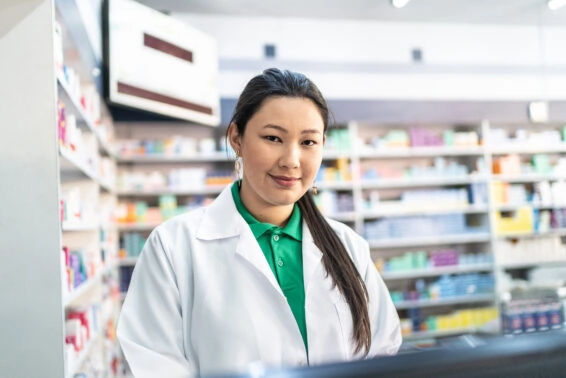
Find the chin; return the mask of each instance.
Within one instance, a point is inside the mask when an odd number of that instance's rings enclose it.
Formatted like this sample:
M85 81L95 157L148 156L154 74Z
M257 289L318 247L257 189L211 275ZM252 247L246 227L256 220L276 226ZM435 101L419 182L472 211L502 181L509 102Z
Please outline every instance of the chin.
M273 196L271 202L279 206L285 206L293 204L299 200L302 197L303 193L293 194L290 193L286 195L277 196Z

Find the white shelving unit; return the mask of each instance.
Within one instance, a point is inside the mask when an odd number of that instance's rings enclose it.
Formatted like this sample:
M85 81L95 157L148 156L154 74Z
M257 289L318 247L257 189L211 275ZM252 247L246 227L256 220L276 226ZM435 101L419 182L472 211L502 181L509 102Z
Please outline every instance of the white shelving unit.
M450 306L463 304L480 303L491 302L495 301L495 294L472 294L474 295L458 296L435 299L429 299L411 300L396 302L395 305L398 310L413 308L433 307L446 306Z
M366 149L361 151L359 155L360 158L372 158L376 159L391 158L429 157L446 156L481 156L485 154L485 149L481 147L462 147L440 146L436 146L432 147L427 147L387 148L377 151L374 149Z
M6 307L0 313L0 323L6 325L1 331L0 359L3 375L17 377L73 377L96 351L90 347L106 337L106 319L101 323L91 340L71 364L65 347L65 319L71 309L100 303L116 266L108 255L106 260L102 258L102 247L109 252L112 247L111 237L101 241L101 232L109 227L107 218L97 210L113 212L111 206L114 190L113 174L101 169L97 162L115 159L105 123L99 123L88 114L55 63L59 60L55 31L57 23L63 27L64 51L77 45L89 49L91 45L88 39L77 41L75 37L86 34L76 0L41 0L28 7L16 0L10 0L2 6L15 12L0 12L0 22L5 29L0 46L1 97L8 100L8 105L0 109L1 122L11 128L0 139L0 159L5 162L0 170L3 183L0 192L6 202L0 216L3 231L0 237L0 250L10 252L9 262L0 266L2 285L10 290L1 297ZM62 248L83 248L99 260L93 259L86 272L86 280L69 292L66 287L68 283ZM61 146L58 130L58 101L64 102L66 114L75 116L77 129L94 150L81 149L77 144L76 151ZM64 192L76 183L80 201L93 212L67 214L67 221L62 221ZM84 55L74 54L72 59L65 55L64 62L80 73L82 85L92 82L90 61L85 64ZM72 22L62 18L63 9Z
M397 188L426 187L431 186L431 187L457 185L465 185L475 183L487 183L487 177L477 177L473 175L467 175L469 176L457 177L436 177L414 178L389 179L373 180L363 180L361 184L364 189L374 189Z
M447 205L449 206L432 204L428 205L409 205L397 203L390 203L384 202L380 204L381 209L371 210L367 210L363 212L363 217L366 219L385 217L399 217L415 215L445 214L450 213L477 214L488 213L490 208L486 205Z
M95 275L87 279L87 280L63 297L63 303L65 308L69 307L85 297L91 290L101 285L103 277L107 276L109 274L116 268L117 264L115 263L110 263L108 266L102 267L99 270Z
M151 196L156 197L162 195L190 196L199 195L216 195L220 193L224 188L224 186L204 186L206 187L197 188L199 187L182 189L171 188L156 190L125 190L116 192L118 195L124 197L146 197Z
M475 333L479 331L476 327L464 327L462 328L456 328L438 331L426 331L414 332L410 334L403 336L404 341L409 342L417 341L421 341L427 339L433 343L434 339L444 337L455 336L465 334Z
M493 263L483 263L481 264L474 264L458 265L421 269L416 269L404 271L386 272L381 273L382 278L387 281L398 280L413 279L427 277L435 277L447 274L457 274L475 272L491 272L493 269Z
M385 239L373 240L368 241L372 249L386 248L415 247L419 247L443 245L463 244L487 242L491 241L491 235L488 231L484 233L474 233L453 235L426 237L406 238Z
M112 251L117 251L117 240L111 236L109 217L114 211L115 195L114 173L108 169L115 158L110 142L112 121L105 112L99 121L95 111L86 111L82 103L89 103L91 98L85 95L82 102L64 76L58 62L73 68L80 76L82 86L74 86L84 94L86 85L93 89L90 65L75 49L78 44L83 49L91 48L90 40L80 38L86 34L76 0L64 1L40 1L28 10L17 1L8 1L6 7L21 10L14 19L4 19L5 13L0 12L0 22L8 28L11 42L1 44L0 52L3 57L0 67L11 72L2 76L4 98L21 99L0 110L0 116L4 122L18 126L2 137L0 158L9 162L13 169L2 171L2 176L15 185L8 187L3 185L0 194L10 203L1 213L10 215L9 219L0 216L6 235L0 243L2 250L13 250L10 271L2 271L1 276L10 279L11 295L2 298L18 298L0 317L14 332L2 330L2 356L10 356L7 363L1 362L3 373L15 377L47 376L71 378L82 371L83 364L98 352L104 361L107 356L106 351L91 348L106 339L108 319L99 319L99 325L89 324L94 335L73 359L65 346L66 320L71 311L101 307L117 268ZM64 248L77 255L82 252L90 258L84 262L84 281L76 286L69 280L63 252ZM71 118L77 122L68 146L63 141L57 110L59 102L63 103L69 126ZM9 350L26 350L26 355L16 356ZM29 363L29 355L33 355L34 364ZM64 41L60 45L58 34Z
M120 163L130 163L134 164L151 163L187 163L206 162L204 163L213 162L223 162L230 159L229 158L228 154L224 152L218 152L214 153L210 153L199 155L179 156L160 154L145 155L125 156L119 156L117 160Z

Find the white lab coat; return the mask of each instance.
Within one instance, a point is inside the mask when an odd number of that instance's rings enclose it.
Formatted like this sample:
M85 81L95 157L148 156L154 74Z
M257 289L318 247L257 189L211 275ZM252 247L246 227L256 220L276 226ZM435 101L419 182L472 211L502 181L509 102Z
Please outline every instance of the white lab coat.
M297 366L351 360L363 356L353 354L352 320L348 304L326 274L321 258L322 254L315 244L308 228L303 223L303 256L308 356L297 324L284 295L248 225L237 212L229 186L207 207L178 216L163 223L152 232L136 265L118 323L118 339L135 378L156 377L179 378L202 374L241 373L259 363L263 368ZM329 220L351 256L367 286L372 336L370 356L395 354L402 342L398 316L387 289L372 262L366 241L344 224Z

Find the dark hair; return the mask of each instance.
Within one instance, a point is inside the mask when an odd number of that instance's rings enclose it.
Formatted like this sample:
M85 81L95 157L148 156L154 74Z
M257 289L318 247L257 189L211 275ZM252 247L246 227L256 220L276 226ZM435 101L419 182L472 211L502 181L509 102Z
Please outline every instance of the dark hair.
M356 345L355 352L365 349L367 355L371 344L371 330L368 311L368 293L364 282L340 239L319 211L309 191L298 200L298 206L318 248L321 250L323 263L327 273L333 279L333 285L337 286L349 305L353 321L354 331L352 337ZM252 78L248 83L241 94L237 103L230 123L235 125L240 135L244 134L248 121L260 108L266 99L272 97L285 97L308 98L319 108L324 124L325 133L329 123L329 111L326 101L315 84L304 75L299 73L273 68L263 70L263 73Z

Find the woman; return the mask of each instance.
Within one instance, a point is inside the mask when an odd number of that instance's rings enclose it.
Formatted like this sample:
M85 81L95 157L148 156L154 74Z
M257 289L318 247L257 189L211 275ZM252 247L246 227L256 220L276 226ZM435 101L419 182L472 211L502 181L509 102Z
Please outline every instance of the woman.
M323 217L317 209L309 192L321 163L329 115L327 104L317 88L305 75L269 68L248 83L240 97L227 132L227 138L237 157L236 166L241 175L238 181L225 189L210 206L175 217L158 227L151 234L137 263L119 320L118 337L127 360L135 377L186 377L199 374L241 373L258 363L267 368L319 364L396 353L401 343L399 319L386 287L372 263L367 243L349 227Z

